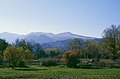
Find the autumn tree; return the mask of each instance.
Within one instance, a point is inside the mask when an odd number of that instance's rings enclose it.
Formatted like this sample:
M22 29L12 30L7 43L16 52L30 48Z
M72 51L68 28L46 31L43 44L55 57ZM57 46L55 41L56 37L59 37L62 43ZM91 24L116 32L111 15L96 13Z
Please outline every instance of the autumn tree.
M69 67L77 67L77 65L79 62L79 51L73 50L69 51L64 52L64 53L61 60L63 60L61 61Z
M69 44L68 44L71 49L71 50L64 52L64 53L61 60L62 60L64 64L65 64L69 67L77 67L77 65L79 62L80 49L81 49L80 43L81 43L79 39L74 39L70 41Z

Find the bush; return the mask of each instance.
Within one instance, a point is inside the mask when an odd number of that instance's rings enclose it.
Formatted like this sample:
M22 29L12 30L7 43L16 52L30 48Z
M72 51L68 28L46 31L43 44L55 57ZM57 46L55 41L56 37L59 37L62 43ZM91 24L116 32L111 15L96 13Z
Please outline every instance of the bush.
M100 60L99 65L99 66L104 67L110 67L113 61L105 59L104 60Z
M104 67L115 68L119 68L120 66L119 61L110 60L106 59L101 60L99 62L99 66Z
M41 61L41 65L44 66L57 66L58 64L58 60L56 59L48 58L46 59L42 59Z
M76 65L80 68L89 69L99 69L101 68L97 65L93 64L78 64Z
M20 61L18 67L26 67L26 65L24 61Z

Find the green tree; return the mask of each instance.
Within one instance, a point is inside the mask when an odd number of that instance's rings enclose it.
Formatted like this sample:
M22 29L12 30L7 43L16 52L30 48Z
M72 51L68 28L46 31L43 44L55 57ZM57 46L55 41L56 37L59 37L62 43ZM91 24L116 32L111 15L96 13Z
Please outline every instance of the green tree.
M7 48L8 44L5 40L1 39L0 40L0 52L2 52Z
M45 51L44 51L39 43L35 43L33 46L32 51L37 59L43 58L47 56L46 55Z
M29 49L31 52L33 47L32 43L24 39L19 40L21 39L16 39L15 46L18 47L23 47L25 49Z
M81 52L80 55L81 58L95 58L96 59L105 58L105 56L104 56L106 52L103 48L103 46L101 42L97 42L87 41L84 47L83 47Z
M46 56L46 55L45 51L41 49L42 50L38 50L34 53L36 58L38 59L43 58L47 57Z
M19 40L20 39L17 39L15 45L15 46L19 47L23 47L25 49L29 49L34 55L36 59L38 59L46 56L46 55L40 44L33 41L27 41L23 39Z
M55 48L50 48L46 50L46 54L49 55L47 56L53 58L59 55L60 54L59 49Z
M1 39L0 40L0 64L3 64L3 51L7 48L8 44L5 40Z
M112 54L112 57L113 59L117 59L119 57L116 57L116 54L118 54L118 52L120 49L120 26L112 25L111 24L110 28L105 29L103 33L103 36L104 42L108 51L108 52Z
M4 54L4 61L9 64L7 65L11 67L21 66L25 66L25 63L30 60L32 60L32 53L29 49L25 49L22 47L8 46L10 47L7 47L3 54Z
M69 48L72 50L80 50L81 46L80 47L81 41L81 40L76 38L72 40L68 43Z

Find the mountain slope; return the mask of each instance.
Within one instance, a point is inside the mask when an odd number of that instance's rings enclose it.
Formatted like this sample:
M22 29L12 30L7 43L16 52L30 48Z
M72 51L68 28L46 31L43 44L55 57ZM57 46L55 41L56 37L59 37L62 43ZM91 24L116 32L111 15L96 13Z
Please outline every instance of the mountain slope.
M69 50L69 48L68 43L73 39L66 39L68 40L63 40L59 41L46 43L40 45L44 48L57 48L62 52L66 51L64 50ZM92 39L88 41L100 42L103 40L101 39L95 38L97 39ZM79 39L81 42L81 46L84 46L85 42L89 40L82 40L80 37Z
M20 35L12 33L4 32L2 33L0 33L0 38L3 39L4 39L9 42L15 42L16 39L19 38Z
M50 33L38 32L34 32L24 35L18 35L18 34L3 32L5 33L0 33L0 38L5 39L9 42L11 43L16 41L15 40L19 38L19 39L34 40L36 42L38 42L42 44L47 43L59 41L62 41L70 39L79 38L85 40L92 40L97 38L91 37L83 36L71 33L72 32L67 32L56 34Z

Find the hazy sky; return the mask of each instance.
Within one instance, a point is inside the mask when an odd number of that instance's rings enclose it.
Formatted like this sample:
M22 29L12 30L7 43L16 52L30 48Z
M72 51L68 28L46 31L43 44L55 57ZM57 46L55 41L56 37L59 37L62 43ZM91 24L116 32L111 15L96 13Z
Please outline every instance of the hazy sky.
M70 32L83 35L90 36L101 37L101 34L104 29L112 24L118 25L119 23L120 25L120 0L0 0L0 32L8 32L21 34L25 34L31 32L50 32L54 33L67 32L69 31Z

